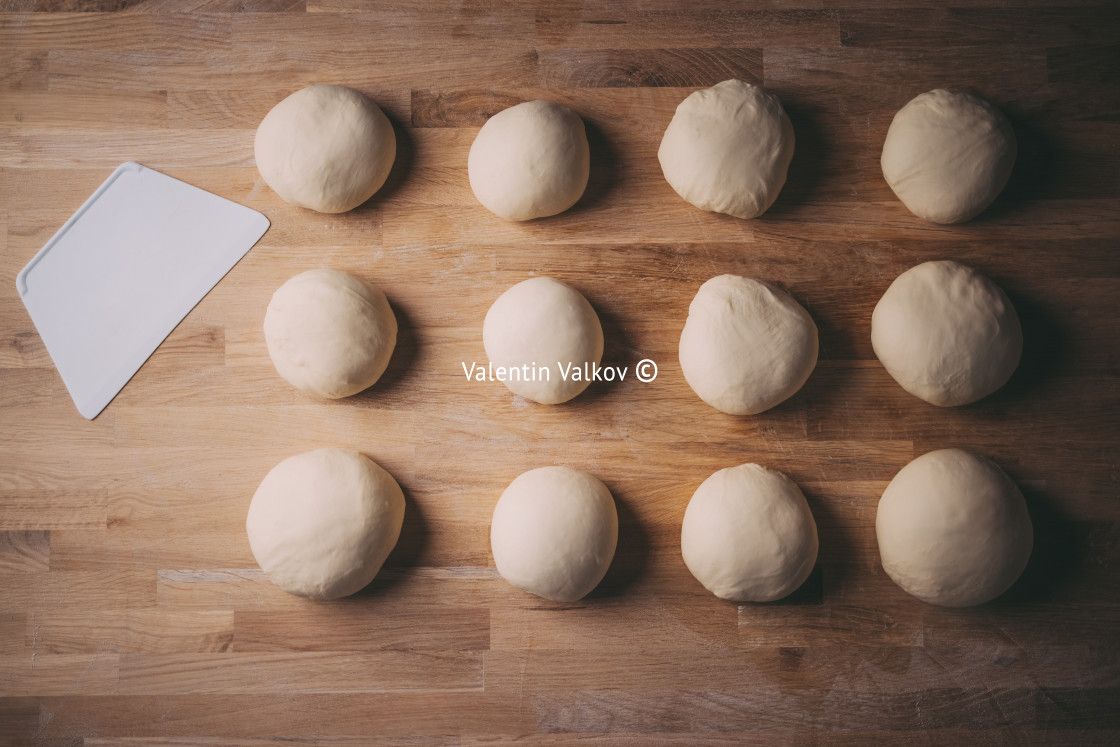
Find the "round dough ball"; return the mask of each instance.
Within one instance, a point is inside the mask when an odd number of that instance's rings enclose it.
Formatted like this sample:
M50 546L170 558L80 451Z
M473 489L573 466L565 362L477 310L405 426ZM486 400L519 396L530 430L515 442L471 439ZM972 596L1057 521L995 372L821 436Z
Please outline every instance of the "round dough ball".
M731 275L713 277L702 285L690 305L688 318L680 338L679 357L684 376L694 391L712 407L733 415L756 414L772 408L797 392L809 377L816 364L818 351L817 329L808 312L786 293L758 280Z
M572 110L560 104L540 100L522 103L504 110L491 117L480 130L470 149L468 160L469 181L476 198L490 211L507 220L522 221L559 214L574 205L584 192L589 176L589 148L582 119Z
M556 601L571 602L582 598L599 584L611 563L617 545L618 523L614 501L606 486L590 474L567 467L554 466L531 470L520 475L504 491L494 509L491 527L492 551L498 571L509 584L539 596Z
M280 375L299 390L316 397L335 399L356 394L375 383L387 367L396 343L397 325L395 317L383 292L340 270L318 269L299 274L285 282L274 294L267 309L264 322L264 334L271 359Z
M895 115L884 143L881 159L882 172L889 186L910 211L922 219L938 224L954 224L970 220L991 204L1006 185L1015 162L1017 147L1014 132L1003 114L986 101L966 92L938 89L915 97Z
M727 214L741 218L753 218L762 214L773 204L785 182L795 143L793 128L777 96L760 87L738 80L727 80L712 87L694 92L681 102L663 137L658 156L665 178L673 189L689 203L704 210Z
M288 458L272 469L260 484L249 507L245 528L254 557L271 582L290 593L316 599L334 599L358 592L373 579L398 540L405 510L405 499L397 482L382 468L356 450L325 448Z
M689 570L707 589L720 598L740 602L764 602L783 598L800 587L815 566L818 550L817 529L810 509L799 487L784 474L752 463L719 470L703 482L691 498L684 516L681 538L682 555Z
M893 378L908 392L934 405L953 406L971 403L997 390L1010 378L1020 359L1023 341L1020 323L1013 306L1001 289L985 276L973 269L953 261L931 261L913 267L896 278L876 306L872 318L872 342L875 353Z
M505 384L513 393L542 404L556 404L566 402L580 393L590 384L583 367L596 365L601 361L604 345L602 328L594 309L580 293L564 283L548 277L536 277L521 282L507 290L492 304L484 320L483 339L485 349L496 376L502 375L498 367L505 367Z
M255 138L255 159L262 178L287 203L325 213L340 213L353 209L367 200L384 184L395 158L396 142L392 125L378 106L361 92L344 86L317 84L295 92L273 107L259 125Z
M1033 546L1033 527L1021 492L996 464L956 448L930 452L911 461L895 476L882 495L876 515L876 534L884 570L903 590L931 604L953 607L977 606L998 596L1009 588L1025 569Z

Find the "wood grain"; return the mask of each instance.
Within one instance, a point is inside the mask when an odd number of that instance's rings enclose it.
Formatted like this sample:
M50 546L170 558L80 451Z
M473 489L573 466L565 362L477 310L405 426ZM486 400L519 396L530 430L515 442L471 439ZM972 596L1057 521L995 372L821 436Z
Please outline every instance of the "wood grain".
M1120 11L1096 0L826 0L585 2L290 0L0 0L0 745L331 745L1023 743L1113 744L1120 740L1120 288L1120 57ZM94 422L78 416L14 289L19 270L121 161L145 164L267 214L272 229L199 305ZM957 445L994 458L1024 490L1037 535L1025 575L1004 597L974 610L938 610L903 594L879 567L874 530L876 501L891 477L917 453ZM401 482L408 505L401 539L375 583L350 599L318 604L280 592L254 564L243 525L256 484L282 458L320 446L350 446L371 455ZM966 408L935 409L901 391L879 365L869 342L871 309L898 273L926 259L958 259L992 276L1016 303L1027 336L1022 364L997 394ZM751 460L785 471L802 486L820 528L821 556L807 583L787 599L761 606L722 603L693 580L679 556L680 523L690 494L712 471ZM737 419L704 406L683 381L675 350L690 300L703 280L728 271L776 282L810 310L821 331L820 363L801 392L768 413ZM685 95L732 76L763 84L780 94L798 136L788 181L772 210L752 222L701 212L682 202L662 178L656 155L662 132ZM989 210L965 226L933 226L910 215L880 177L878 153L894 112L917 93L946 84L971 88L1004 109L1016 130L1020 155L1009 186ZM258 120L290 91L317 81L350 84L378 100L398 132L398 159L383 191L352 213L328 217L286 205L260 180L251 144ZM582 602L560 606L517 591L497 576L489 550L489 519L498 494L521 471L554 463L589 469L609 486L620 510L619 550L604 583ZM656 360L657 380L595 386L568 404L543 408L462 376L461 362L485 361L480 325L490 303L510 284L545 273L576 286L601 314L610 365ZM383 380L342 402L315 402L289 387L273 370L259 329L270 294L293 273L326 265L349 271L382 287L399 317L399 344ZM503 222L476 203L465 174L476 129L501 108L540 97L567 103L585 119L593 157L586 195L568 213L522 225Z

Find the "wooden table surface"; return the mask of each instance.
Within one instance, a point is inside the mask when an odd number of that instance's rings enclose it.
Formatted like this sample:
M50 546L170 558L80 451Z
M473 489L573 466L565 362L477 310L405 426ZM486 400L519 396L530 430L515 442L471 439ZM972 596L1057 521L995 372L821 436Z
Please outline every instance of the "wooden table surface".
M0 381L0 741L65 745L262 744L332 738L335 745L508 742L646 744L905 742L1117 743L1120 738L1120 259L1120 11L1069 0L961 0L959 10L920 0L901 10L890 0L731 2L384 2L367 11L356 0L158 0L100 3L0 0ZM137 161L267 214L272 229L197 307L94 422L78 415L15 292L15 274L121 161ZM1036 528L1036 548L1022 580L1000 600L973 610L938 609L905 595L880 569L873 530L877 500L890 478L916 454L957 445L995 459L1024 490ZM402 538L379 579L353 599L309 602L270 586L253 562L243 517L259 480L282 458L323 446L357 447L396 476L409 501ZM1024 361L1006 388L974 406L940 410L903 392L876 361L868 337L873 304L899 272L929 259L957 259L987 272L1014 299L1026 333ZM690 494L713 471L747 461L783 470L802 486L820 527L820 563L804 587L782 603L736 605L715 599L691 577L680 558L679 527ZM801 393L754 418L726 416L702 403L684 382L675 351L690 300L703 280L730 271L780 284L808 309L820 328L821 361ZM687 93L731 77L764 84L782 96L798 136L788 182L771 211L752 221L704 213L684 203L662 179L655 151L676 105ZM399 154L387 186L364 207L336 217L289 207L266 187L253 165L253 130L272 104L313 81L350 84L377 99L397 127ZM1020 156L1007 191L977 221L952 227L923 224L895 199L879 173L879 150L894 112L916 94L946 85L971 87L1006 111L1019 137ZM618 553L603 585L586 600L561 606L521 593L497 577L488 545L489 516L501 491L521 471L554 463L590 470L612 489L621 517ZM292 274L318 266L349 270L385 290L400 320L400 341L385 378L366 393L336 402L313 401L286 385L270 365L260 326L270 294ZM596 385L566 406L539 406L514 397L500 384L467 383L460 363L485 360L480 331L487 307L507 287L534 274L556 276L584 292L604 321L607 364L658 363L655 382ZM536 97L568 103L587 121L593 172L585 197L567 214L526 224L504 223L473 200L465 167L476 128L501 108Z

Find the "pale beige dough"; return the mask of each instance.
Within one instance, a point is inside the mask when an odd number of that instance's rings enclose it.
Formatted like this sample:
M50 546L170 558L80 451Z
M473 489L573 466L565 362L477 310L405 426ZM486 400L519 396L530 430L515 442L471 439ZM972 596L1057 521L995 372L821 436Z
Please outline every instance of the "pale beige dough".
M367 201L384 184L396 157L396 141L392 125L378 106L361 92L339 85L316 84L295 92L273 107L259 125L255 138L255 156L258 169L265 182L288 203L324 213L344 213Z
M1017 145L1013 129L1003 114L988 102L970 93L948 89L937 89L917 96L895 115L884 143L881 158L882 173L893 191L912 213L925 220L941 224L954 224L970 220L991 204L1007 184L1016 159Z
M679 358L683 374L693 390L709 405L729 414L756 414L772 408L798 391L814 370L818 352L817 328L807 311L786 293L759 280L723 274L709 280L702 285L690 305L688 318L680 337Z
M582 598L597 586L607 571L616 550L618 527L617 514L613 498L604 484L588 473L566 467L555 466L531 470L520 475L506 488L494 509L491 527L492 552L499 573L513 586L554 601L569 602Z
M579 115L568 107L554 102L537 100L516 105L493 115L481 128L471 147L468 158L468 174L471 187L478 201L496 215L511 221L523 221L555 215L568 209L582 196L589 178L590 156L584 125Z
M281 376L299 390L316 397L334 399L356 394L375 383L387 367L396 343L397 329L396 319L384 294L369 284L344 272L331 269L318 269L301 273L288 280L274 293L265 314L264 333L270 357Z
M815 564L818 551L818 538L815 522L804 496L796 484L782 473L754 464L744 464L736 467L719 470L702 483L688 504L682 525L681 546L684 561L689 570L707 589L720 598L742 602L767 602L787 596L805 581Z
M945 449L924 454L906 465L890 482L879 501L876 519L876 532L883 569L904 591L929 603L942 606L961 607L983 604L1006 591L1019 577L1026 566L1033 546L1033 527L1021 492L1005 473L993 463L959 449Z
M793 128L777 96L758 86L738 80L726 80L712 87L694 92L682 101L664 134L658 153L664 176L672 188L689 203L704 210L746 218L758 217L773 204L785 182L795 143Z
M253 496L246 520L246 530L254 557L270 581L291 594L327 600L354 594L371 582L398 541L406 505L401 489L391 475L364 455L351 449L327 448L304 453L284 460L268 473Z
M547 379L542 375L503 382L513 393L543 404L565 403L580 393L591 383L585 378L578 380L571 373L572 369L598 364L603 356L604 340L599 318L590 304L577 290L550 277L535 277L518 283L504 292L488 310L483 327L483 343L490 362L494 367L519 368L528 365L532 370L543 366L548 369Z
M955 406L971 403L996 391L1009 379L1019 363L1023 342L1022 330L1014 307L1000 288L976 270L953 261L931 261L913 267L896 278L877 304L872 315L872 343L874 351L892 377L908 392L932 404L940 406Z

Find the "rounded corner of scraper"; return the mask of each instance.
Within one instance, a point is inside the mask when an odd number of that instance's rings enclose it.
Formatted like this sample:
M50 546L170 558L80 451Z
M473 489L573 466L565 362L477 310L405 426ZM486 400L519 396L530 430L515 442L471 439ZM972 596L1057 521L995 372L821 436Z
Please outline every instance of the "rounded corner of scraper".
M78 412L87 420L91 421L98 417L108 404L91 406L86 404L81 404L75 403Z
M16 275L16 287L18 295L22 298L26 295L28 288L26 280L26 276L30 267L25 267Z

